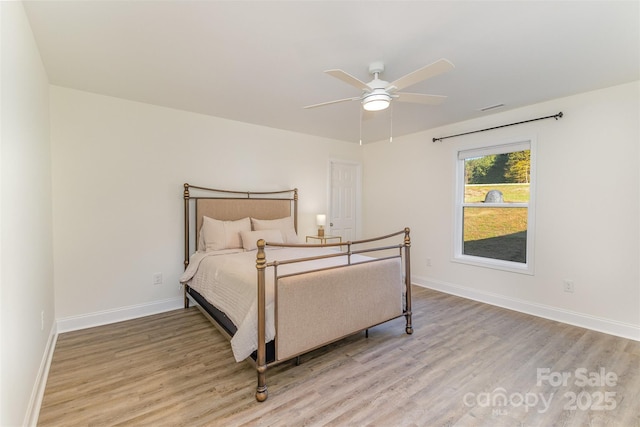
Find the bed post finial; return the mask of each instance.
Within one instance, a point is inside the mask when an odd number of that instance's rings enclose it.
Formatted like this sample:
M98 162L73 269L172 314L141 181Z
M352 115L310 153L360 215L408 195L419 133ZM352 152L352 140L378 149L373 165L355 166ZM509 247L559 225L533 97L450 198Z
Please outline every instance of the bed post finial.
M188 183L184 183L184 193L183 195L185 199L188 199L190 196L189 189L190 185Z
M265 275L266 263L266 258L265 249L266 243L264 239L257 240L257 252L256 261L258 288L258 342L256 362L257 376L256 400L262 402L267 399L266 372L267 368L266 361L266 345L265 341L266 321L265 309L266 300L265 296L266 290L266 279Z

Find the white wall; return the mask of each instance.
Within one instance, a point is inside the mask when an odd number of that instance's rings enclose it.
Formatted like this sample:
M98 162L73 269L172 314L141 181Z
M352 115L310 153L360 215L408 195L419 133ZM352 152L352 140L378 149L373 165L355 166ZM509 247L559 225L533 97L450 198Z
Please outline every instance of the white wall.
M362 149L357 145L247 124L52 86L51 91L51 129L53 172L53 208L56 311L62 330L122 317L130 313L141 313L149 307L163 309L180 304L178 279L183 269L183 183L227 189L264 190L299 188L300 229L301 235L313 233L315 213L326 212L328 159L361 160ZM152 274L163 272L164 284L152 286Z
M639 100L640 84L635 82L527 107L404 137L394 138L393 143L381 142L366 145L364 150L365 234L408 225L412 228L412 273L416 282L438 289L551 318L640 339L640 286L639 265L640 253ZM537 138L537 202L535 244L535 275L531 276L460 264L452 262L453 225L454 157L457 150L477 144L504 142L521 137ZM554 114L564 112L564 117L558 121L551 119L464 136L433 143L432 138L476 130ZM575 294L564 293L562 289L562 279L575 280ZM431 258L432 267L427 267L426 259Z
M1 115L0 182L0 343L0 426L26 425L35 421L29 415L37 412L43 379L41 375L55 334L52 244L50 162L48 94L49 88L46 74L21 2L4 2L0 3L1 25ZM45 314L41 325L41 313Z

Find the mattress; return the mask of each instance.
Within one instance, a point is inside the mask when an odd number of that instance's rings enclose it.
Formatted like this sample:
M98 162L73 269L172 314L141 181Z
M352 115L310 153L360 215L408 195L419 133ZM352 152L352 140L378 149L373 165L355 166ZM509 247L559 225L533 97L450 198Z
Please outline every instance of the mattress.
M238 329L231 339L231 345L235 360L239 362L250 356L257 348L257 326L258 322L257 303L257 284L256 251L246 251L239 249L221 251L197 252L192 255L188 266L180 280L195 290L220 311L224 312ZM267 262L279 261L338 253L337 248L275 248L269 247L265 249ZM342 256L277 266L279 276L346 264L348 257ZM274 268L269 266L266 270L266 317L265 330L267 343L275 338L274 303ZM371 259L361 255L351 255L351 262L355 263Z

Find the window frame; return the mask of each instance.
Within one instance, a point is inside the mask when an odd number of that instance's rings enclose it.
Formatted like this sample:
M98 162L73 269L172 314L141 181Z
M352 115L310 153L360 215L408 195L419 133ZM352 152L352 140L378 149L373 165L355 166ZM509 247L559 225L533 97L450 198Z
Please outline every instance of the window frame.
M453 252L452 261L465 264L530 275L534 274L535 207L536 167L536 140L532 137L527 137L500 143L488 143L481 145L462 147L454 150L455 174L455 181ZM465 160L469 158L520 151L530 149L530 176L529 203L516 203L494 204L490 206L503 209L527 207L527 226L526 263L496 259L464 254L463 250L464 226L463 221L464 207L469 206L478 207L477 204L464 203L465 185Z

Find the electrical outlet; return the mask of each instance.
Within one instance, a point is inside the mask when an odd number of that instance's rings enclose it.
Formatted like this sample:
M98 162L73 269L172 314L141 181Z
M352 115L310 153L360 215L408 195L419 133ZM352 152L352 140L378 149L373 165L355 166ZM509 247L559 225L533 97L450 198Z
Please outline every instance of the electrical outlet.
M427 267L431 267L432 263L431 262L431 258L427 258L426 261L426 265Z
M571 280L567 280L566 278L563 282L563 288L564 292L571 293L575 292L574 291L574 282Z
M162 273L155 273L154 275L153 273L152 279L153 285L161 285L163 281Z
M45 310L41 311L41 331L44 331L44 311Z

